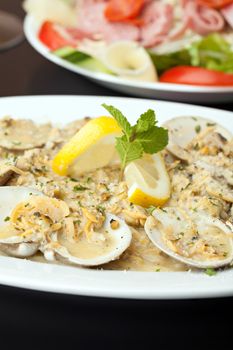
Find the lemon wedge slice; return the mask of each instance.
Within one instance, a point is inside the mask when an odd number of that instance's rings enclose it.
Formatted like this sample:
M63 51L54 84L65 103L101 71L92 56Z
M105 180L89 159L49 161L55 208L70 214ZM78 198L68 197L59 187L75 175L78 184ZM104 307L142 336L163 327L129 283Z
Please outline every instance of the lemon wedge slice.
M143 207L156 206L161 206L169 199L170 195L170 180L164 162L162 155L159 153L152 155L145 154L142 159L137 160L130 163L127 166L124 173L126 182L129 188L128 193L128 197L131 202L135 204Z
M65 144L52 161L52 170L59 175L64 176L69 175L74 177L89 171L105 166L118 159L115 147L115 137L120 135L121 130L116 121L110 117L103 116L91 120L85 125L73 136L69 142Z

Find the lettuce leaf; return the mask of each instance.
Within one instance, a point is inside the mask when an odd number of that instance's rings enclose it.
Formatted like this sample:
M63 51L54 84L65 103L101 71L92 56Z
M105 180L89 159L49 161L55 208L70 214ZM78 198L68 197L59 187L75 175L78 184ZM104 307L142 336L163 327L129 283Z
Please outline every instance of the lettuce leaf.
M200 40L196 41L187 47L179 51L161 55L157 54L154 52L149 51L152 60L157 70L159 75L165 71L175 66L185 65L192 66L197 66L224 72L229 73L233 73L233 51L230 45L220 34L215 33L207 36Z
M201 40L196 42L192 44L188 50L191 58L191 65L195 66L199 66L210 69L221 71L228 73L233 73L233 52L229 43L219 34L215 33L216 34L211 34L207 36Z
M173 67L181 65L191 65L191 58L189 53L187 49L186 49L179 51L161 55L157 54L154 52L149 51L150 56L154 64L159 75L163 73L165 71Z

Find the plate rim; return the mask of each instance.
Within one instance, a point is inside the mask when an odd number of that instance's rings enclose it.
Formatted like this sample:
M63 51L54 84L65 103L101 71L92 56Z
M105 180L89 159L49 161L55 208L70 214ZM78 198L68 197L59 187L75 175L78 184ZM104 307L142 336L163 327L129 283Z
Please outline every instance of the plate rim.
M81 268L58 265L43 264L38 262L21 260L9 257L0 257L0 283L5 285L49 292L97 297L161 300L209 298L218 297L233 296L233 285L225 282L232 281L233 274L233 270L223 271L215 276L211 277L201 272L165 272L156 274L155 272L111 271L86 270ZM202 111L206 113L215 111L216 115L223 113L227 118L233 118L233 112L203 106L191 105L182 103L144 99L121 97L100 96L51 95L34 95L30 96L0 97L0 114L1 116L2 103L8 105L10 109L14 101L14 108L17 108L17 103L25 106L25 100L30 100L33 106L43 100L54 106L54 99L58 99L62 103L73 101L76 106L76 101L89 99L96 103L98 100L117 101L128 104L136 101L140 104L150 104L155 102L159 105L167 107L165 105L184 107ZM61 283L61 279L67 283L65 286ZM54 121L55 117L51 115L51 121ZM132 290L135 285L140 288ZM45 280L41 280L41 274ZM53 279L50 278L52 273ZM169 286L175 289L168 288Z
M40 42L35 34L38 24L32 15L26 14L24 21L24 30L25 36L28 41L33 48L45 58L50 61L61 67L80 75L87 77L89 79L94 80L98 82L107 83L115 85L127 87L131 88L142 89L150 91L174 92L187 94L198 93L206 94L207 96L214 93L218 94L233 93L233 87L209 87L197 86L181 84L175 84L156 82L140 82L133 80L128 80L121 78L112 76L104 73L94 72L89 71L85 68L79 67L60 58L50 53L47 47Z

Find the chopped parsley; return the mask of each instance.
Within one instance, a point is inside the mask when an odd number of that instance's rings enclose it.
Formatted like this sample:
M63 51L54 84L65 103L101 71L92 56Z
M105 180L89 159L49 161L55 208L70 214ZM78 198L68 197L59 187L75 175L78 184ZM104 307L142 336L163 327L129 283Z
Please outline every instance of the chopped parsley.
M201 126L200 125L196 125L195 128L196 133L200 133L201 129Z
M78 224L78 226L81 222L82 221L78 219L74 221L74 224Z
M4 218L5 223L6 222L10 220L10 217L8 216Z
M105 208L103 206L99 205L97 205L96 208L101 214L104 214L105 212Z
M89 177L86 179L86 183L90 183L94 181L91 179L93 178Z
M76 185L78 186L74 186L73 191L76 192L82 191L89 190L89 188L81 185Z
M154 206L150 206L150 207L146 209L149 215L152 215L153 211L157 208Z
M209 276L213 276L217 274L216 270L215 270L212 268L208 268L205 270L205 274L207 274Z
M78 182L78 180L74 178L70 178L70 181L74 182Z

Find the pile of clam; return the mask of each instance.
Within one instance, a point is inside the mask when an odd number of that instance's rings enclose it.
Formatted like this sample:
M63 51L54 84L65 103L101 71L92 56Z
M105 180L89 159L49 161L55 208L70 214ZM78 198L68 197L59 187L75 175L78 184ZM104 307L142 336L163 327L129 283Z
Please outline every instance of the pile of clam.
M165 124L170 133L169 144L164 154L171 181L172 196L164 208L154 208L152 214L148 216L145 225L145 230L149 238L161 251L175 259L193 267L204 268L210 267L215 268L231 264L233 260L233 167L233 146L232 135L225 129L206 119L190 117L173 118ZM99 248L95 253L89 252L85 255L77 255L74 248L76 243L72 241L71 227L69 221L70 209L64 201L46 196L42 193L27 187L4 186L0 188L0 250L11 256L24 258L32 256L39 251L43 253L45 258L50 261L59 260L65 263L76 264L82 266L98 266L119 258L124 251L129 247L132 237L131 229L122 218L106 213L105 221L99 232L94 233L95 242ZM15 171L12 167L5 169L0 166L0 180L4 183L10 172ZM69 244L65 244L62 238L64 234ZM84 245L83 249L89 248Z
M172 196L164 208L156 208L146 222L145 229L148 236L155 245L162 251L173 258L193 267L202 268L216 268L231 264L233 260L233 162L233 136L225 129L212 121L203 118L189 117L173 118L165 124L169 131L169 144L166 151L166 157L170 175L172 188Z

